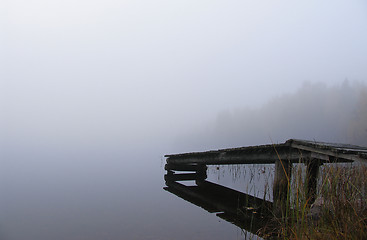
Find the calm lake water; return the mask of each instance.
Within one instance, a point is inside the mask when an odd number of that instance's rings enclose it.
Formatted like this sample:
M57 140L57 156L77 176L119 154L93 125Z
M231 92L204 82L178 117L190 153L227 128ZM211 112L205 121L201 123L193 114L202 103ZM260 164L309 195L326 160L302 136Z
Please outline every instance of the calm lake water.
M103 146L85 147L65 145L39 144L33 143L28 146L14 144L7 146L2 152L1 175L0 236L0 240L36 240L51 239L55 240L108 239L210 239L245 239L244 235L239 228L192 204L183 200L172 194L163 190L165 185L164 176L165 152L164 147L144 146L126 148Z

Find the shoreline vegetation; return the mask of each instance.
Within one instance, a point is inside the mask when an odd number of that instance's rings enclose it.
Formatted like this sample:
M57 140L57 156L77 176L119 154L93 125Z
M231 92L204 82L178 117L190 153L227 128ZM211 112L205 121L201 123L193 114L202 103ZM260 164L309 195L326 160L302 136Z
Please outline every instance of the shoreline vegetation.
M282 216L276 216L272 209L266 211L269 215L267 223L250 239L256 239L256 235L264 239L279 239L290 240L297 239L301 240L326 239L333 240L346 239L354 240L367 239L367 163L325 163L320 168L318 176L317 189L314 202L311 199L307 198L306 167L303 163L297 164L293 164L291 179L288 184L289 189L287 199L288 203L285 208ZM218 176L218 181L227 174L231 175L233 182L242 182L246 176L251 176L249 183L251 184L246 186L248 193L253 194L265 200L271 200L272 184L274 167L254 166L249 168L239 165L218 166L209 167L209 175ZM265 175L264 189L255 189L256 181L254 179L261 175Z
M367 239L367 165L360 163L352 164L325 164L320 168L318 185L318 189L316 195L316 200L312 203L306 197L307 186L304 180L304 169L298 166L292 169L292 180L288 182L289 192L287 197L288 203L283 212L282 216L272 216L268 224L259 230L258 235L265 239L336 239Z

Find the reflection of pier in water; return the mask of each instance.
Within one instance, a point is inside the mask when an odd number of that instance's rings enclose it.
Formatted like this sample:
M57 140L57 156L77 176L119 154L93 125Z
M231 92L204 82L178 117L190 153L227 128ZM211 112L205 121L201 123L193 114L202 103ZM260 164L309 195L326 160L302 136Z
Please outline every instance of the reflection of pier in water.
M167 185L166 190L211 212L216 212L218 216L250 232L255 233L268 222L270 215L279 217L283 216L284 210L287 203L287 198L290 188L291 171L293 163L304 163L307 167L305 179L307 188L306 192L309 205L315 200L319 167L325 163L334 163L363 161L367 161L367 148L352 145L342 144L335 144L291 139L282 144L276 144L246 147L203 152L166 155L167 159L165 180ZM207 165L230 165L232 164L275 164L275 171L273 187L273 203L234 190L220 185L205 181ZM195 180L196 185L192 186L186 186L178 181Z
M259 229L265 225L268 220L269 210L271 206L271 202L266 201L238 191L213 183L206 181L196 181L197 185L189 186L170 180L169 175L166 175L166 186L164 189L187 201L188 201L206 210L211 213L216 213L217 216L229 222L230 222L247 231L256 234Z

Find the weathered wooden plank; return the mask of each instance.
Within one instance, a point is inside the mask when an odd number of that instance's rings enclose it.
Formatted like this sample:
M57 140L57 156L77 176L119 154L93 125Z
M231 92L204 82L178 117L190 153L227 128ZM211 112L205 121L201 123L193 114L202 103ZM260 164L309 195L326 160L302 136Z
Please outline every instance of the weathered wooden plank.
M320 154L326 156L333 157L329 159L331 160L329 161L338 162L346 162L361 161L366 160L362 158L356 153L340 153L336 151L334 151L328 148L325 149L302 145L297 143L292 143L290 147L298 149L305 151L311 152L315 154ZM313 158L316 158L316 155L314 155Z
M367 147L364 147L356 145L337 143L323 142L306 140L294 139L289 139L284 143L290 146L292 146L292 144L296 144L321 149L332 149L344 152L367 152Z
M198 163L208 165L215 165L238 164L271 164L280 159L295 162L301 161L299 151L278 152L278 154L274 151L271 152L259 153L232 153L222 152L214 154L205 155L176 157L170 157L167 159L167 163L172 164L196 164ZM303 152L304 157L309 157L311 153Z
M207 166L202 164L172 164L170 163L165 165L165 170L180 171L195 171L193 172L201 171L205 171L207 170Z

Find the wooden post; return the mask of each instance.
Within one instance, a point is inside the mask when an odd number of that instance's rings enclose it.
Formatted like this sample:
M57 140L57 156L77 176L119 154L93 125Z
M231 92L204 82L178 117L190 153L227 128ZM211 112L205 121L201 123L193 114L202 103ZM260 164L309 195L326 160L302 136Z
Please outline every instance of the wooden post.
M275 172L273 190L273 211L276 217L282 217L285 215L285 211L288 204L288 197L290 186L291 174L291 170L292 164L290 161L286 160L280 160L280 159L275 162Z
M308 200L308 204L310 205L314 202L316 198L317 188L317 180L318 176L319 168L321 165L321 164L320 160L316 159L309 159L308 164L307 162L306 179L306 196Z
M198 185L207 178L207 166L204 164L200 164L199 166L198 164L198 168L196 172L198 176L198 178L196 180L196 184Z

